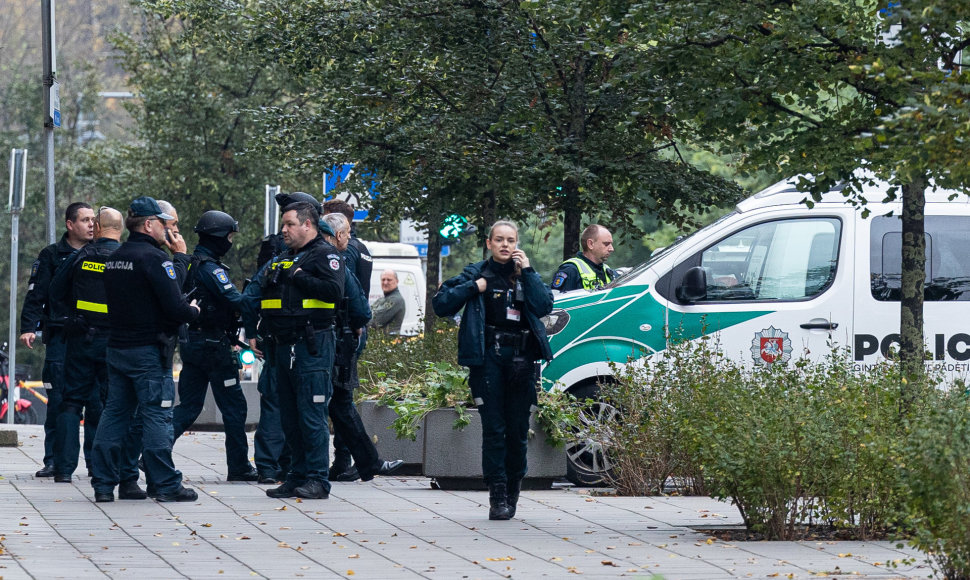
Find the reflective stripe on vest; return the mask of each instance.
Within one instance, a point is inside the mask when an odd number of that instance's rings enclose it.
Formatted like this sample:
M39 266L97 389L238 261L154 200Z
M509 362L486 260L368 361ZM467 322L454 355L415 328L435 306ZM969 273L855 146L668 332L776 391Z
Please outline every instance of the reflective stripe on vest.
M605 284L598 278L597 274L587 262L577 257L569 259L564 262L574 264L579 272L584 289L589 290L594 290L603 286ZM606 279L606 285L612 281L608 271L604 268L604 275Z
M92 302L85 301L81 300L77 300L76 305L77 310L83 310L92 312L105 313L105 315L108 311L108 307L107 304L103 304Z
M302 309L332 309L335 307L335 303L330 303L315 299L302 299ZM261 309L282 309L282 299L266 299L261 301Z

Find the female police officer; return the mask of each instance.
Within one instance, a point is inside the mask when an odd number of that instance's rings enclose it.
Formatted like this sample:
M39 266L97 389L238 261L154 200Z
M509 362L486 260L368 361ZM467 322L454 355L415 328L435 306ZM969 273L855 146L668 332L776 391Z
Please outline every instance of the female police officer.
M510 221L498 221L490 229L486 245L492 255L490 259L467 266L461 274L445 282L431 302L437 316L453 316L464 306L459 332L458 362L469 367L472 394L479 410L483 428L482 459L483 474L490 493L489 520L507 520L514 516L522 480L527 470L526 456L530 411L536 401L537 369L535 360L552 358L544 327L539 319L552 311L553 299L549 289L530 265L528 257L517 245L518 228Z

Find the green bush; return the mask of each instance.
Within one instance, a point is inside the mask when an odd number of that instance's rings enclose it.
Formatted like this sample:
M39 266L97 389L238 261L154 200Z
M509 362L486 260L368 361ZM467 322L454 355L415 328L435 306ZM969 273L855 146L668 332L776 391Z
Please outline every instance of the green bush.
M426 333L411 337L392 336L378 331L371 331L368 337L367 344L359 361L358 368L362 388L366 393L373 385L386 380L406 383L426 372L428 362L441 362L457 367L457 326L439 319L432 333Z
M649 365L631 365L615 371L616 382L603 386L604 397L621 411L617 418L591 430L604 445L615 467L614 484L620 494L660 493L669 477L681 480L688 490L730 500L737 506L748 527L773 539L795 539L821 525L860 538L868 538L898 528L900 512L906 501L896 469L908 420L922 416L933 400L931 387L911 388L913 402L903 410L899 377L894 365L884 364L865 374L855 373L845 352L835 351L825 362L794 361L791 365L748 368L724 356L713 338L674 345L652 359Z
M909 437L905 440L900 467L901 478L908 494L908 513L913 530L913 545L929 555L935 570L947 579L970 579L970 419L970 402L963 388L955 388L938 397L938 403L923 417L911 422Z

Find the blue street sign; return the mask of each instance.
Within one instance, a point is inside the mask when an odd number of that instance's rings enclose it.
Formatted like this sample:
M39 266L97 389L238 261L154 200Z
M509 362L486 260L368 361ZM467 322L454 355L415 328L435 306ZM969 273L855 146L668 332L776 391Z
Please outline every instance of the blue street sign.
M425 258L428 256L428 243L414 243L413 245L418 251L420 257ZM450 254L450 246L442 246L440 256L445 257Z

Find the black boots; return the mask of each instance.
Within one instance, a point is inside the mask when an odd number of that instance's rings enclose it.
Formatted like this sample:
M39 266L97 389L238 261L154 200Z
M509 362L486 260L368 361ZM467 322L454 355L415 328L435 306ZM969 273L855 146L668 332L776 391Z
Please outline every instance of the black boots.
M507 487L505 483L489 484L489 498L490 502L489 517L490 520L509 520L511 516L507 500Z
M513 518L515 516L517 503L520 495L522 482L521 478L516 480L510 480L508 484L507 495L507 502L509 514L509 518Z

